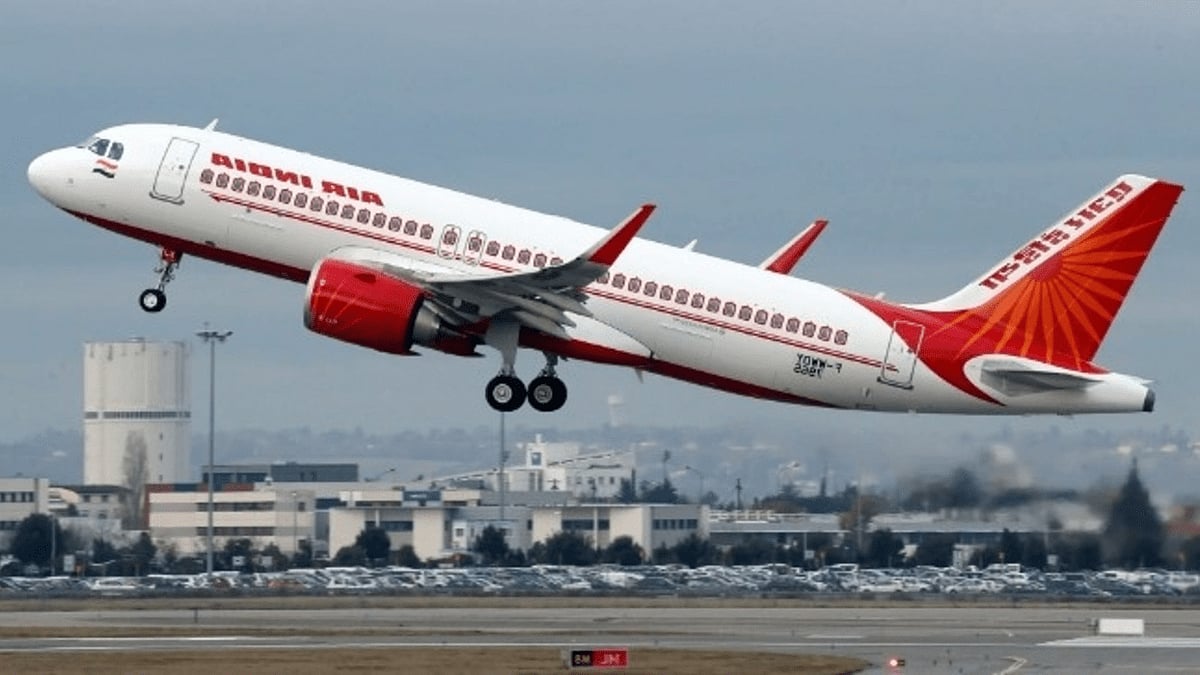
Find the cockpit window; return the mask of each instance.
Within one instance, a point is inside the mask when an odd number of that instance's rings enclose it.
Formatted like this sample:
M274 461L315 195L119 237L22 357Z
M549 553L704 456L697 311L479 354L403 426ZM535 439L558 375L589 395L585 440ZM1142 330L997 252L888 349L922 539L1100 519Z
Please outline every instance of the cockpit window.
M88 145L88 150L101 157L105 156L110 144L109 140L101 138L97 138Z
M108 158L114 160L120 160L123 154L123 144L118 142L112 142L107 153Z

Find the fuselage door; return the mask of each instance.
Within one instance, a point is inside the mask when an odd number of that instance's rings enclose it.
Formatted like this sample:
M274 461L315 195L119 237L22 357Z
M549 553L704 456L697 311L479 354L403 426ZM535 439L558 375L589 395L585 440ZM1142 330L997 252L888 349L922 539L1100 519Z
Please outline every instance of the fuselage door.
M443 259L452 260L456 257L461 242L462 236L461 227L451 224L444 227L438 242L437 251L438 255Z
M183 204L182 198L185 181L198 148L199 144L191 140L175 137L170 140L158 169L150 195L154 198L173 203Z
M485 234L478 230L473 230L468 233L465 247L462 254L463 261L471 265L478 265L483 255L487 238Z
M924 326L913 322L898 320L893 325L893 330L890 336L878 381L881 383L906 389L912 389L912 381L924 332Z

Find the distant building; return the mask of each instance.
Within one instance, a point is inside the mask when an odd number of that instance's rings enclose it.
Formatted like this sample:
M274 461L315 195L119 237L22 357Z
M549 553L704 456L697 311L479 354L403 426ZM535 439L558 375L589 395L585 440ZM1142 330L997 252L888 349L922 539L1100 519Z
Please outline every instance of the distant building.
M33 478L16 477L12 478L0 478L0 550L8 551L13 535L21 522L31 515L37 513L50 513L50 487L48 478Z
M169 483L187 480L190 469L190 386L188 376L188 348L185 342L150 342L140 339L119 342L92 342L84 344L84 481L88 485L122 485L136 492L146 482Z
M610 451L580 455L580 444L572 442L545 442L539 434L534 441L518 445L519 453L517 461L503 469L505 491L538 492L562 492L583 500L603 500L617 498L623 481L635 481L636 463L634 453L630 451ZM435 478L432 483L444 487L469 486L499 490L499 468L494 468Z
M412 491L353 491L343 494L343 505L330 508L329 550L335 553L342 547L352 545L360 532L369 525L381 528L388 533L393 551L410 544L420 559L438 559L468 553L478 535L489 525L505 531L510 548L523 550L562 531L573 531L588 537L597 548L605 548L618 537L628 536L648 554L659 546L672 546L692 534L707 537L707 507L695 504L628 504L545 501L546 493L516 493L503 509L497 504L495 492L471 489Z
M249 539L257 550L274 543L285 555L294 555L304 541L313 542L315 528L316 492L288 486L276 489L262 485L258 486L229 484L213 495L214 549L220 551L230 539ZM189 556L207 553L208 493L205 485L193 484L169 485L147 485L148 503L148 528L152 539L160 546L173 546L178 555Z
M220 490L227 484L249 484L262 482L279 483L336 483L357 482L359 478L359 466L353 463L313 463L277 462L266 464L218 464L213 467L214 488ZM201 476L201 483L207 483L209 472L205 466Z
M799 547L803 550L809 548L810 538L815 542L817 536L829 537L835 546L841 545L847 532L840 527L837 514L780 513L763 510L746 510L742 511L710 511L708 527L711 543L715 546L725 548L740 544L752 539L762 540L770 544L788 548Z

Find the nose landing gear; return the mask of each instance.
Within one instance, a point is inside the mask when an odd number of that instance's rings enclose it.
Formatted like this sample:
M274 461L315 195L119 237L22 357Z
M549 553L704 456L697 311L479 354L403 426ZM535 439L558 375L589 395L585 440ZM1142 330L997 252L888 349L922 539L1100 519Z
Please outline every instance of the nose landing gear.
M182 253L163 247L160 252L160 262L154 271L160 275L159 282L156 288L150 288L143 291L139 296L139 304L142 309L149 313L161 312L166 306L165 286L174 279L175 273L182 257Z

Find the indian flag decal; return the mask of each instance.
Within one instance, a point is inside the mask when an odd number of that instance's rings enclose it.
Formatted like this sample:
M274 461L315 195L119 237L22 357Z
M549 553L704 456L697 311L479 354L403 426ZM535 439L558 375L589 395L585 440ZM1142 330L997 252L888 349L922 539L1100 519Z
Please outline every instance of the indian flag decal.
M115 172L118 167L117 163L102 158L95 161L96 166L91 171L98 174L110 179L115 178Z

